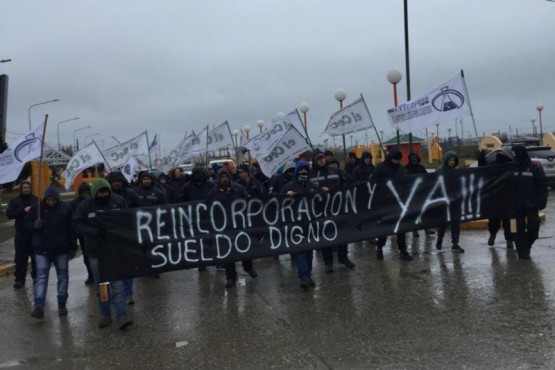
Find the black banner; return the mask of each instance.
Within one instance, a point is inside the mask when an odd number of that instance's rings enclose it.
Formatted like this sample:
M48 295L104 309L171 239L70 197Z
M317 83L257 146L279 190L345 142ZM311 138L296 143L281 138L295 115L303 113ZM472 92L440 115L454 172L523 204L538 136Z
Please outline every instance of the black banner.
M195 267L327 247L365 240L380 236L440 226L451 220L469 221L496 216L505 216L513 213L512 174L507 165L451 170L445 175L436 173L410 176L395 181L387 180L366 183L344 188L335 192L310 194L305 196L271 198L266 200L247 199L230 202L196 202L114 211L98 214L99 221L108 228L108 237L100 251L100 272L103 281L115 280Z

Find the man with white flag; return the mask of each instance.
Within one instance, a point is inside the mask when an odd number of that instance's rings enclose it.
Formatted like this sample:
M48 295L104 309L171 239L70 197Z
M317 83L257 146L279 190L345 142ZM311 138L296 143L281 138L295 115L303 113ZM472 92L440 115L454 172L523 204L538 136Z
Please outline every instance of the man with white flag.
M0 184L11 182L16 180L27 162L37 158L41 155L42 138L45 122L36 127L30 132L19 139L8 147L4 152L0 154Z
M74 154L72 158L69 161L62 175L62 177L66 179L65 186L66 190L70 189L77 174L84 169L100 163L106 163L106 162L102 154L98 148L95 141L94 141L86 147Z
M262 154L258 153L258 158L251 151L251 153L257 160L263 173L268 177L270 177L276 173L279 168L287 162L296 157L300 154L310 149L310 147L305 138L293 127L291 125L269 149L266 154Z
M148 163L149 144L147 140L147 133L145 130L143 133L123 143L117 145L106 150L102 153L106 159L107 163L110 168L118 168L124 165L130 156L144 157L140 159L144 162Z
M388 110L388 115L391 125L398 130L407 133L421 130L441 122L451 121L472 115L470 104L467 94L463 76L462 73L431 91L417 98L397 106Z
M330 117L330 120L323 133L332 136L337 136L344 135L368 129L374 127L373 121L362 95L359 99L339 110Z

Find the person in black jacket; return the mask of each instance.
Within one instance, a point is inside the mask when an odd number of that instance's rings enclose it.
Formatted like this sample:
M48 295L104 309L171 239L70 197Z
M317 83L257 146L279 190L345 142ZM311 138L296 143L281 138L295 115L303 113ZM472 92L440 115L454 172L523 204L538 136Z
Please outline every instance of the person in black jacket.
M426 174L428 173L425 167L421 163L421 158L415 153L410 153L408 157L408 163L405 167L407 175L420 174ZM425 229L425 235L432 235L436 233L430 229ZM418 231L413 231L413 237L419 237Z
M542 167L532 163L524 146L517 145L512 147L515 155L514 187L515 193L516 226L517 226L515 242L519 259L530 259L530 251L533 244L539 235L540 221L538 211L546 208L547 203L548 193L548 185L546 176Z
M354 178L353 172L357 165L357 160L356 153L353 152L349 152L347 157L346 159L346 163L344 167L344 169L347 174L350 178Z
M323 153L316 153L312 169L310 173L310 181L319 188L320 191L325 193L339 189L341 185L341 177L338 169L328 165L326 157ZM330 247L321 249L322 255L325 265L327 273L333 273L333 253L334 249L337 249L337 253L338 261L351 269L355 267L355 265L348 257L348 244L344 244L336 247Z
M191 181L184 186L181 193L180 201L185 202L189 202L201 200L205 200L207 197L209 192L214 186L213 182L209 181L209 177L206 169L202 167L195 167L192 171L191 177Z
M158 183L162 192L164 196L165 203L171 204L173 203L177 203L177 198L175 194L174 195L174 190L170 185L168 182L169 178L166 174L162 173L158 176Z
M488 230L490 234L487 242L489 246L493 246L495 243L495 239L498 232L502 223L503 228L504 236L506 243L507 248L510 249L514 248L513 236L511 232L510 223L510 217L504 217L500 218L498 217L488 218ZM498 164L505 163L513 161L513 157L512 148L507 146L503 146L501 150L496 153L495 159L495 163ZM486 165L485 158L479 161L479 165Z
M353 179L357 182L365 182L369 181L370 177L375 169L375 167L372 162L372 154L366 150L361 156L361 160L358 165L356 165L352 174Z
M15 220L15 235L14 240L15 252L15 256L14 260L15 264L15 276L14 289L18 289L24 287L26 279L29 258L31 258L31 276L33 280L36 278L36 270L35 261L33 255L31 232L26 228L25 218L32 205L38 203L38 198L32 194L32 187L30 181L23 181L20 185L20 194L16 197L12 198L9 203L6 212L7 219Z
M124 198L112 192L110 185L105 179L99 179L92 184L90 197L79 204L73 218L73 221L76 232L84 236L88 257L95 282L98 292L100 283L98 249L104 242L108 234L108 230L99 224L96 217L97 213L118 209L123 209L127 208ZM111 307L113 302L116 310L116 316L119 322L119 328L122 330L133 324L128 315L126 297L122 281L110 281L110 297L106 303L99 300L101 319L99 323L99 328L104 328L110 325L112 321L111 314Z
M252 168L245 164L243 164L238 167L236 171L238 178L236 182L245 188L250 197L262 199L266 196L265 190L261 182L251 175Z
M188 176L184 174L181 168L177 167L170 170L169 174L168 185L170 189L171 195L173 196L173 200L169 201L169 203L176 203L180 201L179 197L183 189L189 182Z
M37 276L34 286L34 309L31 316L38 319L43 319L50 268L54 264L57 276L57 299L59 316L64 316L68 314L66 304L68 297L69 276L68 269L69 260L75 256L76 248L76 238L72 226L72 211L69 205L60 200L60 195L54 186L50 186L45 190L43 200L38 204L33 205L27 215L26 219L29 230L32 234L32 241L37 271Z
M139 199L138 206L142 207L158 205L166 204L163 192L158 188L154 184L154 180L153 175L149 172L145 171L139 175L139 185L135 191Z
M90 195L91 190L91 186L87 182L83 181L78 188L78 192L77 197L72 200L69 204L73 215L75 212L77 207L83 200L87 199ZM95 282L94 281L87 254L86 253L86 248L83 235L76 235L80 246L83 253L83 260L87 270L88 276L85 282L85 285L89 285Z
M387 155L384 161L377 166L370 178L371 180L386 179L394 180L406 176L405 168L401 165L402 153L398 148L393 148ZM397 240L398 248L400 251L400 260L411 261L413 258L408 252L404 233L397 233ZM377 240L377 244L376 255L378 260L383 260L383 246L385 246L387 240L387 236L380 236Z
M300 194L316 193L320 190L316 185L309 181L309 166L307 162L301 160L297 162L294 172L294 179L291 181L285 184L281 191L281 195L286 195L290 197ZM302 289L307 290L311 286L315 286L315 284L311 277L313 254L313 250L303 251L305 252L296 253L295 261Z
M218 171L215 187L208 192L207 200L212 201L230 201L241 198L245 199L249 198L249 195L245 189L245 188L238 184L231 181L231 176L228 170L223 168ZM225 263L226 279L226 288L231 288L236 285L237 277L235 262ZM258 276L253 267L253 259L242 260L243 269L248 273L251 278L255 278Z
M284 166L282 173L275 174L270 180L269 195L272 196L280 194L283 187L286 183L290 182L293 178L294 170L296 165L294 161L288 161Z

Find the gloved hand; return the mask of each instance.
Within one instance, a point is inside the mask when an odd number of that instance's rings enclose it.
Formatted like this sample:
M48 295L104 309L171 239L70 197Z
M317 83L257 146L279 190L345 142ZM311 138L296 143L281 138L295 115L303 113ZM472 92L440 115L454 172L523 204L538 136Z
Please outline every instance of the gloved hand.
M72 260L74 257L75 259L76 251L77 250L71 250L68 252L68 256L69 260Z
M105 239L107 236L107 229L105 228L99 228L97 232L97 236L102 239Z

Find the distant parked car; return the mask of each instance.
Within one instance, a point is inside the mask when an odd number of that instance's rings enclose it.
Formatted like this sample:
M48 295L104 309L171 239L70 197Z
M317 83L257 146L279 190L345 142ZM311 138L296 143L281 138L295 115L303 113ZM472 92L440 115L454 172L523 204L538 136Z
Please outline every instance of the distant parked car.
M542 166L548 180L550 187L555 187L555 152L548 146L526 146L530 159L535 163ZM486 154L486 163L491 164L495 163L497 153L503 149L498 148ZM478 163L474 163L471 167L476 167Z
M178 166L182 171L184 174L188 174L191 175L192 173L193 167L194 169L194 164L190 163L185 163L187 164L182 164Z

